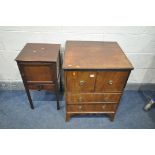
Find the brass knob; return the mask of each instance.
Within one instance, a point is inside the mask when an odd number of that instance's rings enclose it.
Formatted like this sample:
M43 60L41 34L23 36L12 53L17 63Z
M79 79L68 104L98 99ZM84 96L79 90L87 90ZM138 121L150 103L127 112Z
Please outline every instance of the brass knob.
M78 99L79 103L80 102L82 101L82 97L80 96Z
M81 110L82 108L81 104L80 106L79 104L78 109Z
M106 106L104 105L103 104L102 109L105 109Z
M85 81L81 80L80 82L80 86L83 86L85 83Z
M44 87L42 85L38 85L38 91L39 91Z
M108 84L111 85L113 84L113 81L111 80L109 80Z

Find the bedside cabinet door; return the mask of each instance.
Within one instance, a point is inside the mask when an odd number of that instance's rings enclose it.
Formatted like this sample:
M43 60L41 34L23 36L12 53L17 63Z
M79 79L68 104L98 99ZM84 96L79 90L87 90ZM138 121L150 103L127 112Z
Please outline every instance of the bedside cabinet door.
M107 71L105 72L98 72L97 76L96 81L95 91L98 92L115 92L120 91L118 92L122 91L126 83L130 72L128 71Z
M96 76L96 72L79 71L78 71L70 71L66 73L67 75L67 91L72 92L93 92L94 90Z
M54 81L54 77L56 72L54 66L50 65L51 64L46 65L38 64L23 64L21 65L22 71L21 75L25 77L23 78L25 78L27 82L50 82Z

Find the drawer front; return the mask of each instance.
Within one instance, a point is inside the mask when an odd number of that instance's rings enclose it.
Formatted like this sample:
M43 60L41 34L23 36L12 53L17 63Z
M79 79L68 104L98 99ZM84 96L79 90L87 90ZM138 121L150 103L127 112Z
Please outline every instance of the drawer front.
M46 65L36 64L22 64L21 66L21 70L22 74L21 72L22 78L23 76L26 81L31 81L31 82L35 81L44 82L50 81L54 81L54 79L56 72L55 66L51 64Z
M95 87L96 72L82 71L67 71L66 74L67 79L66 81L67 87L67 91L72 92L93 92Z
M97 102L95 103L100 102L117 102L115 103L119 102L121 95L121 93L110 93L96 94L90 93L92 94L74 94L68 93L67 96L67 103L70 104L74 104L72 103L76 104L88 102Z
M67 105L67 112L74 112L72 113L77 112L77 113L84 112L88 112L93 113L104 112L106 113L111 112L115 112L117 107L117 104L98 104L84 105L81 104L77 105Z
M128 71L109 71L105 72L98 72L96 80L95 91L98 92L113 92L122 91L126 83L130 72Z
M54 90L54 85L48 84L27 84L28 88L34 90Z

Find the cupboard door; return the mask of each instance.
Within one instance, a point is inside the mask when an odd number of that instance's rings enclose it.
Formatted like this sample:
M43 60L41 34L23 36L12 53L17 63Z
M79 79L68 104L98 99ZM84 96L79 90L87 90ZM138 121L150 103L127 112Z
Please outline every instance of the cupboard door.
M79 71L70 71L68 72L67 73L67 91L72 92L93 92L94 90L96 76L96 72Z
M97 72L88 72L84 71L86 72L78 72L78 78L76 82L77 82L77 90L80 92L94 92L95 83L96 73Z
M129 71L108 71L104 72L98 72L96 80L95 91L98 92L113 92L122 91L125 85L129 75Z
M55 70L53 66L51 65L44 65L38 64L40 65L35 64L31 65L32 64L23 64L25 65L21 65L22 69L22 73L21 73L24 78L25 78L27 82L49 82L54 81L55 74Z

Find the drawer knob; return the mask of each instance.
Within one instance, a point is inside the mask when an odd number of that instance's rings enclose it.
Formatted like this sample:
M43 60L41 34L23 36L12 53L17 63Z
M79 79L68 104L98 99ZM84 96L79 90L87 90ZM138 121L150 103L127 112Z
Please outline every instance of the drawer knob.
M81 110L82 108L81 104L80 106L79 104L78 109Z
M80 82L80 86L83 86L85 83L85 81L81 80Z
M82 97L79 97L78 100L80 103L82 101Z
M39 91L44 87L42 85L38 85L38 89Z
M113 81L111 80L109 80L108 84L111 85L113 84Z
M105 109L106 106L104 105L103 104L102 109Z

